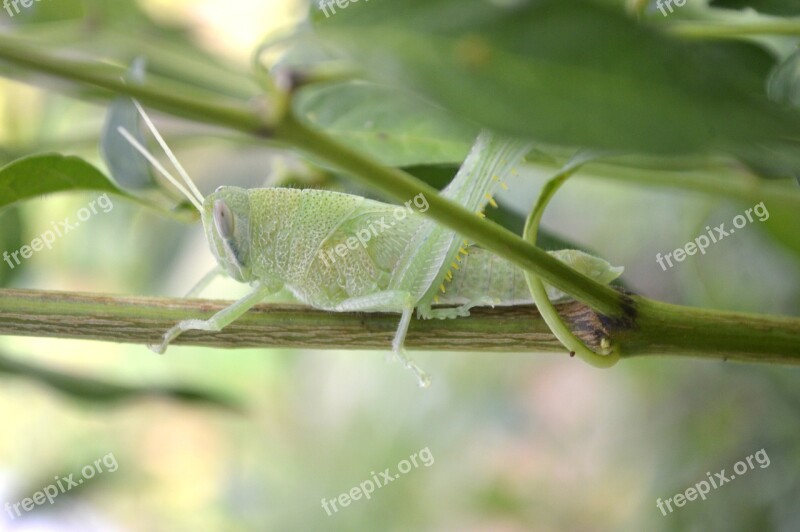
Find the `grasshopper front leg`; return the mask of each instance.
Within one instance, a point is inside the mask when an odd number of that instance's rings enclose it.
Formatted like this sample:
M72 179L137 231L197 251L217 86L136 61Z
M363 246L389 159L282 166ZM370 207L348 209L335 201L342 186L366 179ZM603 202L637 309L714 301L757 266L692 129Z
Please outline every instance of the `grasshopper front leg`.
M252 291L226 308L220 311L207 320L191 319L180 322L165 333L161 344L147 346L153 351L160 354L164 353L171 342L181 334L186 331L192 330L219 331L243 315L250 309L269 295L275 291L271 288L257 283L253 287Z

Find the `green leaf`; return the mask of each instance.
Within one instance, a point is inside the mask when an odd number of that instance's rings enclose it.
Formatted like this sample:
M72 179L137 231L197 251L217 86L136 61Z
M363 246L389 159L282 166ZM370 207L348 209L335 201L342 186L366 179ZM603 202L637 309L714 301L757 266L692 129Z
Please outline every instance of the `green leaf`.
M0 251L6 250L10 252L21 248L23 244L23 221L19 209L15 207L0 210L0 242ZM21 269L16 269L3 266L0 269L0 286L8 286L9 282Z
M112 404L151 397L163 397L182 402L205 404L240 411L241 407L229 399L206 391L180 386L161 387L157 386L144 387L105 382L90 378L52 370L48 368L19 361L0 355L0 373L17 378L23 378L37 382L51 389L74 399L96 403Z
M257 52L259 63L261 59L261 55L265 52L274 50L280 46L285 46L286 50L274 61L269 65L271 70L287 69L301 72L306 69L317 67L324 64L342 60L336 52L324 46L308 22L304 22L290 31L276 36L272 35L261 43Z
M778 242L793 252L796 260L800 261L800 232L798 232L798 212L787 209L781 205L775 206L769 205L769 210L770 218L764 223L759 225L762 229L771 235Z
M800 183L800 142L787 142L767 146L759 145L749 146L740 150L739 159L761 178L772 179L796 178Z
M328 133L352 148L367 154L388 166L401 166L460 162L466 157L473 142L479 131L478 127L456 117L447 111L408 92L370 83L360 82L349 82L308 88L299 93L295 102L295 111L299 117L312 126Z
M797 50L774 68L768 79L767 90L770 99L778 103L789 107L800 108L800 50Z
M585 1L541 0L537 2L488 2L481 0L372 0L367 4L352 4L329 18L317 17L319 35L346 50L374 79L408 88L490 129L554 144L655 153L694 152L755 142L768 143L800 133L800 119L795 112L784 112L765 98L762 84L774 59L754 46L740 43L683 42L626 17L620 11Z
M66 191L88 191L109 192L128 197L128 195L111 183L105 175L92 165L79 157L56 154L26 156L0 168L0 208L25 200L50 193Z
M140 127L139 113L130 97L118 97L112 101L107 114L100 141L100 153L112 176L119 186L129 189L142 189L155 187L156 183L149 164L146 160L119 132L118 128L123 127L143 146L147 145ZM145 74L145 61L139 57L132 65L126 78L129 82L139 84L144 82Z

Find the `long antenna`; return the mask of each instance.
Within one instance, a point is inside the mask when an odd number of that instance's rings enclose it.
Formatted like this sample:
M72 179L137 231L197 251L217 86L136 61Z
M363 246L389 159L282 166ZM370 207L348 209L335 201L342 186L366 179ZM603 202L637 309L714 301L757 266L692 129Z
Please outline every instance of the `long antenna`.
M132 134L123 127L116 128L120 134L142 155L192 203L197 208L199 212L203 213L203 207L196 197L191 194L184 186L163 167L153 155L134 138Z
M133 102L147 126L181 177L198 200L202 203L204 198L188 174L179 162L167 144L159 133L151 120L137 100L134 99Z

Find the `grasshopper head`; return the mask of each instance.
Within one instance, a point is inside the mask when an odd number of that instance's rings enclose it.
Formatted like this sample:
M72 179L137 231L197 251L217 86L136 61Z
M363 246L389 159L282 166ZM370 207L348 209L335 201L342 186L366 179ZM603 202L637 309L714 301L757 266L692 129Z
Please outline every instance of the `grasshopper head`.
M182 182L177 179L159 163L153 155L128 131L121 126L116 129L162 175L197 208L201 215L209 245L218 262L231 277L241 282L249 282L252 276L250 264L250 238L249 231L250 209L249 194L247 190L234 187L219 187L215 193L204 198L202 194L160 135L150 119L135 99L134 103L142 118L177 170Z
M207 196L203 204L202 219L211 251L215 256L219 265L223 267L231 277L240 282L249 282L252 276L250 264L250 202L247 190L236 187L219 187L214 193Z

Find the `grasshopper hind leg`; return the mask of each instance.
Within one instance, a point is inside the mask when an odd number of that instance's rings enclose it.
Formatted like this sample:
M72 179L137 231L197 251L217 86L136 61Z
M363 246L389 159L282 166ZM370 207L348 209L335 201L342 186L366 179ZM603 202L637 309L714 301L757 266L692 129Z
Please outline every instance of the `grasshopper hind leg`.
M410 358L405 354L404 345L406 335L414 309L409 307L403 311L401 320L392 343L392 351L405 367L413 372L417 376L418 383L421 388L427 388L431 385L431 380L428 374L423 370Z
M429 388L431 381L430 377L405 353L404 345L406 336L414 310L413 298L408 292L396 290L389 290L365 296L348 299L337 305L335 311L348 311L401 312L402 316L392 344L392 351L396 358L408 369L414 373L421 388Z

